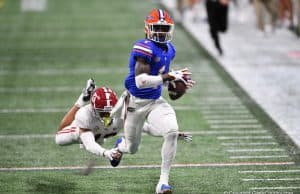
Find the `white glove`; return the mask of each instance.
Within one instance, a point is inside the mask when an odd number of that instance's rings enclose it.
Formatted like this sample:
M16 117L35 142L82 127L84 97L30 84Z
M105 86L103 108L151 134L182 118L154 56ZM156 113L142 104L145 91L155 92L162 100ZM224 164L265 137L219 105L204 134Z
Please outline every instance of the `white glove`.
M178 139L180 140L184 140L186 142L191 142L192 140L192 135L181 132L179 132L178 135Z
M193 74L187 69L189 68L185 68L183 69L174 71L174 70L171 71L167 74L172 77L174 81L179 80L183 81L187 87L188 89L193 87L193 86L195 83L196 82L191 79L184 79L184 77Z
M103 154L107 159L112 160L118 155L120 154L117 148L113 148L109 150L105 150Z

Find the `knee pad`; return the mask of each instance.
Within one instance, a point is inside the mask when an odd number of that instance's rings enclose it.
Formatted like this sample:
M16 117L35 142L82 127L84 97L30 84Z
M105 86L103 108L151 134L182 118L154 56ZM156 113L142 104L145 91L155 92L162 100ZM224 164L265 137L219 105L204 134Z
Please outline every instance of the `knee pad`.
M178 129L172 129L168 130L166 134L165 133L164 138L177 139L178 135Z

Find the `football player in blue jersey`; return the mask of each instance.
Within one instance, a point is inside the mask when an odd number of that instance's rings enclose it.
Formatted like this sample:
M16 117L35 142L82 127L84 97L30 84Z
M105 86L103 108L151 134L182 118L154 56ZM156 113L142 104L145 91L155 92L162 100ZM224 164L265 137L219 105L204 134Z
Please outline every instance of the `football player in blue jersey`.
M176 71L169 71L171 61L175 58L176 51L171 42L174 29L174 23L167 11L160 9L153 9L145 20L145 30L146 38L138 41L135 43L131 52L129 62L129 73L125 80L125 86L127 90L124 95L126 96L125 104L125 120L124 127L125 137L117 140L115 147L122 153L128 153L133 154L137 152L140 143L142 130L145 120L151 126L150 130L156 131L149 132L163 137L164 141L161 151L162 161L160 178L156 187L156 193L172 193L172 188L169 184L169 174L172 162L175 156L176 152L178 133L178 126L175 111L161 95L163 84L173 80L182 80L188 88L192 87L195 82L192 80L186 80L184 77L191 74L187 68ZM116 160L112 161L112 166L117 166L121 160Z

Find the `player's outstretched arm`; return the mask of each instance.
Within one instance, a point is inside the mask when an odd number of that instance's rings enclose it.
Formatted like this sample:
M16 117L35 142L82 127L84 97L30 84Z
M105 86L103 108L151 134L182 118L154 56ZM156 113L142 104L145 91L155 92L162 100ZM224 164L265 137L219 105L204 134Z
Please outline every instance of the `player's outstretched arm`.
M80 139L85 149L90 152L96 155L105 157L106 158L110 160L114 160L113 159L118 153L119 152L115 149L107 150L99 145L95 140L94 134L90 131L86 129L81 129Z

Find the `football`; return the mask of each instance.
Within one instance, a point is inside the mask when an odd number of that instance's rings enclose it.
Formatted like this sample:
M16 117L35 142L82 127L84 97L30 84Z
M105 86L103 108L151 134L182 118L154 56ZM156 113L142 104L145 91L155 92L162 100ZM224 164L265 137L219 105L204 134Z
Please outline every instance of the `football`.
M169 96L171 100L176 100L178 99L185 94L187 88L184 82L180 80L175 80L177 81L170 81L168 85L168 90Z

